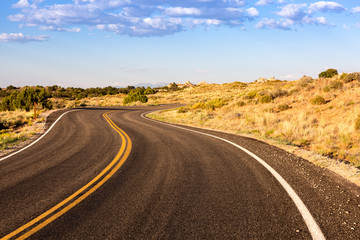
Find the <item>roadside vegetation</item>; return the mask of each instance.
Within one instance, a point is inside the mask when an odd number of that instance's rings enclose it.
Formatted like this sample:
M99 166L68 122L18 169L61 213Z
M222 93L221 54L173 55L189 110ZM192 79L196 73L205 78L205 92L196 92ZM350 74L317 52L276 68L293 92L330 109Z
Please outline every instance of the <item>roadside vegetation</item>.
M360 73L354 73L338 75L336 70L328 70L321 74L322 78L315 79L305 76L296 81L268 81L264 83L245 83L237 82L219 85L213 84L205 86L189 88L178 92L166 92L149 97L149 102L157 103L164 102L173 102L184 103L187 105L176 109L163 111L149 115L154 118L165 121L227 131L235 133L248 134L264 139L271 139L282 144L300 147L325 156L349 163L359 168L360 164Z
M15 87L11 85L3 89L0 88L0 150L10 148L28 139L42 131L46 119L44 116L48 114L47 111L53 109L57 109L92 106L117 106L122 105L124 97L135 88L131 86L124 88L115 88L113 87L84 89L80 88L63 88L57 85L45 87L41 86L29 87Z
M237 82L222 84L204 84L184 87L173 83L165 87L156 89L128 87L119 89L110 87L85 89L75 88L63 88L58 86L44 87L53 109L93 106L152 105L171 103L181 103L185 106L152 114L150 116L157 119L170 122L214 129L243 134L249 134L258 138L271 140L284 145L299 147L310 151L360 167L360 73L346 73L339 75L335 69L329 69L319 74L320 78L316 79L305 76L296 81L286 81L274 80L261 83L247 83ZM24 110L4 111L0 112L0 148L6 148L36 134L31 127L46 120L40 116L36 121L31 113ZM11 95L11 91L21 92L22 88L9 87L0 91L0 99ZM47 110L46 106L39 105L40 113Z

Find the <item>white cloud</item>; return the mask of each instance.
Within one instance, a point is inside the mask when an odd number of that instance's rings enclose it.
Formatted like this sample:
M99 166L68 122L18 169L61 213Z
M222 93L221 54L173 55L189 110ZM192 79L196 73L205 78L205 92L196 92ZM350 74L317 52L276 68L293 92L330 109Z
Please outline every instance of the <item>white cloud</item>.
M34 41L46 41L50 39L50 37L49 36L41 35L35 36L23 35L23 33L9 33L11 34L5 33L1 33L0 36L0 42L17 42L24 43Z
M351 12L354 13L360 13L360 6L352 8Z
M264 18L256 24L256 28L263 29L277 29L286 30L290 30L291 25L295 24L290 20L289 19L277 21L273 19Z
M278 15L295 21L298 21L302 19L306 16L305 9L303 8L306 8L306 4L289 4L280 9L282 10L276 14Z
M26 0L19 0L17 3L12 5L13 8L26 8L30 6L29 2Z
M174 7L170 7L165 9L165 13L170 16L174 16L191 15L200 15L202 11L196 8L190 8Z
M324 17L318 17L316 18L317 22L317 23L321 24L326 25L328 24L326 18Z
M82 29L77 27L71 28L65 28L50 26L40 26L39 29L42 30L47 31L51 31L68 32L80 32L81 30Z
M225 3L228 3L235 6L241 6L245 5L245 0L221 0Z
M246 11L251 17L255 17L259 15L259 13L257 9L253 7L246 9Z
M346 10L342 5L336 2L326 1L321 1L313 3L309 7L309 13L312 13L317 11L324 12L341 12L345 10Z
M259 0L259 1L254 4L257 5L262 6L267 5L273 3L273 0Z
M14 21L25 27L35 27L45 31L56 31L79 32L83 27L133 36L156 36L172 34L177 32L184 31L189 28L226 25L243 27L244 23L261 15L255 5L281 4L274 17L269 17L262 20L256 26L260 28L271 28L288 29L294 25L317 24L328 25L326 19L315 14L319 12L340 12L346 9L340 3L325 1L318 1L310 5L302 4L288 4L284 6L283 2L294 2L296 1L273 0L259 0L255 1L235 0L199 0L191 1L187 0L181 1L159 0L69 0L65 3L55 3L51 1L41 4L42 0L16 0L15 13L6 18L10 21ZM359 8L353 8L352 12L357 12ZM268 12L269 15L275 12Z

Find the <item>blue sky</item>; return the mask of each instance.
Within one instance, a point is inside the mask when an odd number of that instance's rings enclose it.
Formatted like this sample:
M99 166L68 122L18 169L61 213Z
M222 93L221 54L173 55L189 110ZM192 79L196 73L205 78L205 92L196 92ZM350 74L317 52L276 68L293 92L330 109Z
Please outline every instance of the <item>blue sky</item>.
M326 68L335 68L342 72L360 71L360 1L351 0L341 1L333 1L257 0L253 1L237 0L187 0L181 1L147 0L5 0L0 2L0 87L32 85L55 85L81 87L127 86L140 83L175 82L182 83L186 81L197 82L223 83L236 81L251 82L260 77L274 77L284 80L294 80L306 74L314 77Z

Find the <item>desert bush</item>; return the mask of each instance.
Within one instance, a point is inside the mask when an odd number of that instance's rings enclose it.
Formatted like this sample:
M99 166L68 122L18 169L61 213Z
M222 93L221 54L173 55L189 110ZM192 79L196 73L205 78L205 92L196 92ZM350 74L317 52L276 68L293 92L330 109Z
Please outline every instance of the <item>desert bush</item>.
M189 111L190 109L187 107L181 107L178 109L178 113L185 113Z
M347 73L343 73L340 75L340 79L344 80L345 78L348 74Z
M289 95L291 95L300 91L300 89L298 88L292 88L289 93Z
M259 101L261 103L270 103L273 99L274 98L270 95L265 95L261 97Z
M321 96L318 95L316 96L310 100L311 104L315 105L319 105L326 104L326 100Z
M265 90L262 90L258 92L257 96L260 96L269 95L269 92Z
M245 103L246 102L240 101L235 104L240 107L242 106L245 106L247 104Z
M274 98L285 96L288 96L289 95L288 91L281 89L278 89L274 90L271 94L271 96Z
M342 89L343 85L343 82L335 80L336 81L331 82L331 84L330 84L323 89L325 92L329 92L331 90L338 90Z
M360 81L360 72L353 72L355 73L350 73L346 75L343 79L345 83L357 80L358 81Z
M290 109L290 106L287 104L281 104L277 107L279 111L284 111Z
M257 91L252 91L250 92L246 95L247 99L252 99L256 97L257 93Z
M321 78L331 78L337 75L338 75L338 71L335 69L329 68L331 69L327 69L327 70L322 72L318 75L320 79Z
M201 109L205 108L205 103L203 102L199 102L197 103L196 103L193 105L192 106L193 109Z
M330 92L331 90L330 86L327 86L323 88L323 91L326 92Z
M298 80L308 83L312 83L313 82L313 78L309 76L304 75Z
M223 99L219 98L218 98L211 100L207 102L206 103L205 105L206 109L211 110L215 110L216 108L220 108L226 104L226 103Z
M305 75L303 77L299 79L298 84L299 87L304 87L308 86L308 84L313 82L313 79L312 78Z
M360 114L359 114L356 119L355 122L355 130L360 130Z
M192 108L195 109L200 109L215 110L216 108L220 108L228 103L224 100L220 98L216 98L206 102L199 102L193 105Z

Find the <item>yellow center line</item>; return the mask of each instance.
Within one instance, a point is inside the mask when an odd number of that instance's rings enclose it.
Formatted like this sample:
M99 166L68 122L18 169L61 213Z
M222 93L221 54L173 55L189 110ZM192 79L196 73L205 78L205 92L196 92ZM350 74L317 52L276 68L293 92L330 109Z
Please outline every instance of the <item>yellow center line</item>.
M114 159L103 171L87 184L70 196L55 206L31 221L24 225L2 238L0 240L4 240L9 239L14 236L30 227L43 219L60 208L83 192L85 190L102 177L106 172L113 167L118 160L119 160L118 164L114 167L112 171L105 176L102 180L73 202L43 222L21 236L17 239L24 239L30 236L44 227L68 211L73 207L79 203L92 193L102 185L121 167L128 157L130 153L132 146L131 140L128 135L113 122L107 115L113 111L102 114L103 116L114 130L118 132L122 140L122 144L120 149L118 153Z

